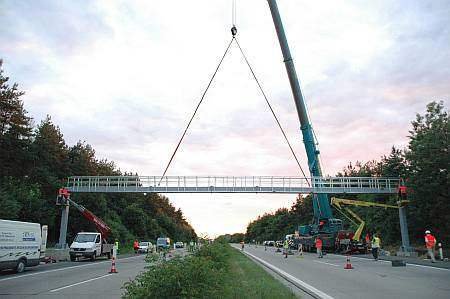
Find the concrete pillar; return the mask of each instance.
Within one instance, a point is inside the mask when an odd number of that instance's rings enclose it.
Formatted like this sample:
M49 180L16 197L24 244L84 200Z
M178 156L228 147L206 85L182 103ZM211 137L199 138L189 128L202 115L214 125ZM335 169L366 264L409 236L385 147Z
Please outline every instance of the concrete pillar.
M67 238L68 217L69 213L69 205L67 202L67 204L63 206L61 215L60 234L59 238L59 242L57 245L58 248L63 249L67 248L66 238Z

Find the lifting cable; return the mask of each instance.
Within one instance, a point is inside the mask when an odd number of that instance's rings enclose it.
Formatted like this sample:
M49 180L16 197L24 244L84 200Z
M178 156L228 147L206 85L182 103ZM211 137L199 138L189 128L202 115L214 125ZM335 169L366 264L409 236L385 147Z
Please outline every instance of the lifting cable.
M162 175L158 184L158 186L159 186L164 177L180 145L186 134L188 129L194 118L198 110L204 99L206 94L210 87L219 69L233 42L234 38L234 36L233 36L226 49L209 82L201 97L201 98L196 107L183 133L170 159Z
M269 108L290 150L309 187L310 183L297 157L287 136L285 132L262 87L256 75L247 58L236 37L237 31L235 23L236 23L236 2L237 1L233 0L232 5L232 29L231 27L232 38L227 47L215 70L194 111L180 139L159 181L158 186L159 186L166 174L168 169L170 166L176 153L178 150L198 110L204 99L206 94L210 87L217 73L233 42L237 42L236 43L245 61L251 72L253 77Z
M265 93L250 64L237 39L235 37L235 41L243 57L253 76L253 77L257 84L270 110L287 144L303 175L307 183L309 187L310 185L309 181L296 155L286 134L282 126L267 97Z

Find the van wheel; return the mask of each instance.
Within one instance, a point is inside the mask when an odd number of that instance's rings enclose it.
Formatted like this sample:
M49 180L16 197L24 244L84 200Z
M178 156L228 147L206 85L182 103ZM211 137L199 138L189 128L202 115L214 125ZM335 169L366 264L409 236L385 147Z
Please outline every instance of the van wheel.
M76 257L71 255L70 257L70 261L75 262L76 261Z
M20 259L17 264L15 270L17 273L21 273L25 270L26 262L24 259Z
M91 261L95 261L96 259L96 253L95 251L92 257L91 256Z
M110 259L111 259L112 255L112 253L110 252L107 253L107 258Z

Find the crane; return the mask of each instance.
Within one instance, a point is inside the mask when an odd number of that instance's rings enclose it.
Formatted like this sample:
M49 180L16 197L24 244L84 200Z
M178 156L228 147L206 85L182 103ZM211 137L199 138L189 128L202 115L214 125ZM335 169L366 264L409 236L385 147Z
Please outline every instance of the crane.
M77 209L87 220L91 222L95 225L96 229L102 236L105 242L109 235L110 235L111 231L110 227L101 219L95 215L89 210L82 205L75 202L70 198L70 191L65 188L60 188L58 192L57 203L61 205L66 205L69 203Z
M307 156L309 170L311 177L322 177L322 172L319 156L320 152L317 146L317 144L311 123L309 119L306 107L291 54L277 5L276 0L268 0L269 6L281 49L297 112L300 123L300 127ZM312 223L308 225L300 226L299 231L300 235L307 236L313 236L322 233L326 235L334 236L338 231L342 230L342 220L334 218L328 196L327 194L313 194L313 204L314 218ZM334 237L323 239L324 243L324 247L334 246Z

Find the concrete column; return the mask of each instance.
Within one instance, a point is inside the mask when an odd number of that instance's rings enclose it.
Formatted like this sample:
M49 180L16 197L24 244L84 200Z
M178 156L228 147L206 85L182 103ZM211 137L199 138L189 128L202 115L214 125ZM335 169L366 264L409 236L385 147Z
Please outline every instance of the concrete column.
M67 248L66 238L67 236L68 219L69 211L69 204L63 206L61 217L60 231L59 242L57 245L58 248L63 249Z

